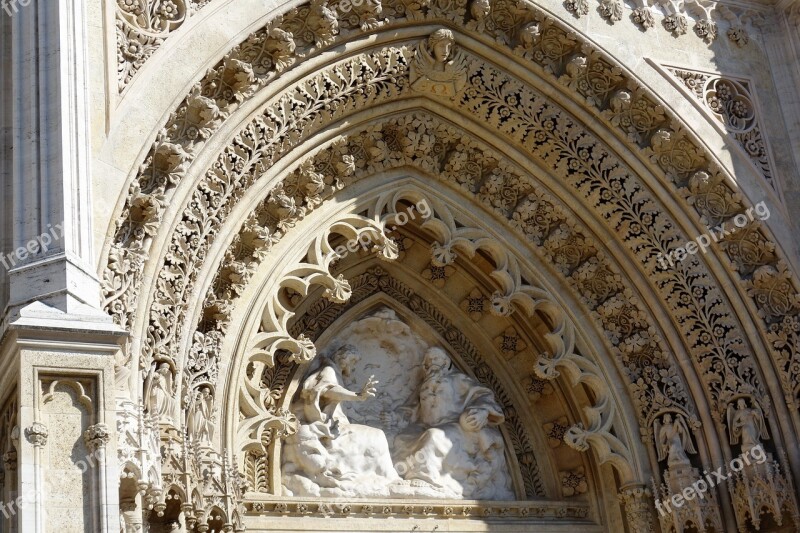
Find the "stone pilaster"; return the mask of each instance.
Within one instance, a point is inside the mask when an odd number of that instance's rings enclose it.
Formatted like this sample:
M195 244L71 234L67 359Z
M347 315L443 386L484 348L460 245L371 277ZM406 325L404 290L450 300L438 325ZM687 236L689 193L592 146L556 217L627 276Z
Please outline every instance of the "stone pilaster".
M17 424L20 434L16 451L18 464L17 493L21 500L14 510L14 530L35 533L60 530L62 525L74 526L76 518L84 523L86 530L115 531L119 530L117 461L107 461L106 446L115 441L114 428L116 424L114 358L123 337L123 333L113 328L105 331L81 329L78 324L71 328L33 328L12 323L0 349L0 367L12 370L0 377L0 390L8 386L18 390Z
M2 250L0 261L9 274L9 296L10 312L5 325L19 317L21 308L34 301L42 303L29 311L56 317L54 310L104 321L99 313L100 293L92 247L92 215L90 193L88 86L87 79L85 2L58 1L48 2L12 3L14 12L10 14L10 38L13 111L11 121L12 158L10 183L13 194L11 250Z

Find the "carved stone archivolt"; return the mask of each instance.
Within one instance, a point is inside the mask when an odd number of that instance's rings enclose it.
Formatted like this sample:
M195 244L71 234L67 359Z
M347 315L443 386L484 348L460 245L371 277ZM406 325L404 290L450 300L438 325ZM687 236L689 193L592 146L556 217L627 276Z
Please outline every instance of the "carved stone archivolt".
M268 68L292 57L296 44L322 47L333 42L338 34L354 29L369 31L388 24L409 20L439 20L462 21L468 10L467 24L480 31L499 29L504 32L523 26L536 7L527 5L518 6L506 0L478 0L449 3L409 2L401 0L377 1L355 3L330 3L315 1L292 10L285 16L287 23L281 35L276 35L271 52L279 57L261 57L262 65ZM175 30L180 28L195 13L208 4L211 0L116 0L118 85L121 93L141 67ZM695 35L706 42L713 42L721 31L733 42L740 46L748 45L753 24L762 24L765 16L760 11L720 2L710 7L697 0L660 0L653 2L635 0L630 20L645 31L653 27L659 18L664 29L676 35L682 35L691 27ZM602 18L613 24L622 20L625 7L622 0L565 0L562 6L576 18L588 15L592 6Z
M196 288L194 278L223 221L246 192L282 155L323 126L360 108L387 102L410 93L410 63L421 44L378 50L348 58L317 74L326 83L307 83L284 93L238 135L200 182L185 208L152 291L140 294L142 265L157 258L163 212L204 144L243 101L253 97L301 56L355 35L372 15L339 23L327 7L314 3L291 12L238 45L205 77L169 120L145 161L118 222L104 279L107 308L121 325L130 327L138 303L151 311L139 370L166 363L171 372L181 369L175 400L187 409L191 391L217 381L218 363L211 355L218 349L233 302L261 258L301 219L334 192L374 172L409 163L440 175L507 220L547 252L547 257L591 309L629 377L645 438L650 442L653 421L668 405L691 419L693 410L677 366L665 349L653 321L642 310L627 281L569 215L546 197L534 194L536 184L511 173L495 160L451 147L464 136L423 121L390 121L336 143L294 174L289 182L273 189L228 250L200 321L188 320L186 303ZM703 383L715 418L721 422L730 400L740 393L768 399L752 346L741 335L742 328L718 283L695 255L666 273L658 268L654 257L688 241L647 188L578 122L515 79L474 58L465 66L466 82L451 101L457 111L470 114L519 145L572 188L642 264L653 290L674 316ZM637 153L663 181L667 178L704 224L728 223L748 207L689 134L609 60L533 8L493 3L486 9L454 9L442 10L435 4L407 11L407 18L445 16L479 37L507 46L535 71L561 84L600 116L610 128L628 138ZM793 329L800 313L795 282L765 228L754 226L725 238L721 249L735 269L730 274L760 313L753 319L764 331L790 406L797 400L797 336ZM181 338L192 338L191 357L185 366L173 356L182 353ZM508 304L502 293L490 306L501 312ZM397 12L397 6L387 3L382 13Z
M671 137L666 135L665 130L663 135L658 136L657 147L658 149L662 150L672 144ZM169 335L159 334L159 335L154 342L152 341L148 344L157 344L163 342L161 339L169 339L174 335ZM623 106L626 98L630 98L629 94L624 92L618 96L624 100L620 100L618 104L613 104L619 106ZM336 165L340 165L342 169L343 168L347 168L347 163L344 158ZM174 321L175 324L180 324L182 321ZM676 148L682 147L680 142ZM672 169L676 171L680 171L682 169ZM664 161L667 161L667 156L665 156ZM670 149L668 153L674 151ZM683 174L687 173L684 169ZM290 205L287 209L291 209ZM623 121L622 124L626 124Z

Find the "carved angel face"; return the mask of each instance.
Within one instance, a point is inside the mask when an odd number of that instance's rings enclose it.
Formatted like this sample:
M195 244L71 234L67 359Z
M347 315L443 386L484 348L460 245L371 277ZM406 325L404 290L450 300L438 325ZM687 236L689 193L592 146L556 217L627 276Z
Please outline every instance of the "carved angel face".
M747 409L747 405L745 400L742 398L740 398L737 403L737 406L739 410L742 410Z
M446 62L449 57L451 52L452 44L446 40L442 40L435 44L433 48L433 54L435 58L438 62Z
M440 63L444 63L450 58L454 45L455 40L452 32L448 30L443 29L435 31L429 38L428 45L435 60Z

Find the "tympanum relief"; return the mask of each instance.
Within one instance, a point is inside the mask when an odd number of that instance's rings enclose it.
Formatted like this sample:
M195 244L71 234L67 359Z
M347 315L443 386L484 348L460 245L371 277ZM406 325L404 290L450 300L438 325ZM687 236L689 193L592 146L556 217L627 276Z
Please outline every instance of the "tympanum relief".
M320 360L301 380L292 408L300 423L298 432L285 440L282 457L283 495L292 496L421 498L514 500L511 478L506 461L504 441L498 426L504 422L502 410L492 391L458 369L445 350L425 340L389 308L383 308L349 325L324 347Z

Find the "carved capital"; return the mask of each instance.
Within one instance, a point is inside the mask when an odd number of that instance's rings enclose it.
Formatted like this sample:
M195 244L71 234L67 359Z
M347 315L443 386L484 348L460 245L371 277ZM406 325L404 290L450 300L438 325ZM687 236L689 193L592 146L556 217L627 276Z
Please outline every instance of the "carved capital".
M99 423L89 427L84 433L84 439L86 444L90 451L94 452L105 447L110 440L110 432L106 424Z

